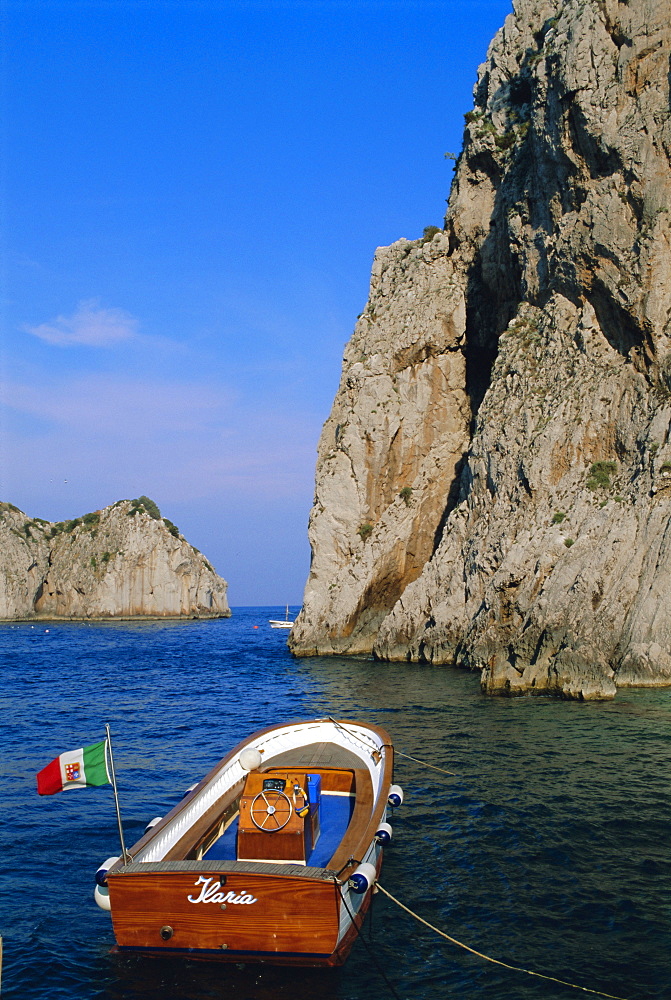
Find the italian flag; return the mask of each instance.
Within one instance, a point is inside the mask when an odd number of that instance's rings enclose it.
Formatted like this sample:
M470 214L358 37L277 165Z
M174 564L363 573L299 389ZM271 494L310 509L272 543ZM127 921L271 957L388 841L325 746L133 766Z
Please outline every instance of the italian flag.
M108 772L106 751L107 739L93 745L62 753L37 774L37 790L40 795L50 795L58 792L90 786L99 786L110 783L110 777Z

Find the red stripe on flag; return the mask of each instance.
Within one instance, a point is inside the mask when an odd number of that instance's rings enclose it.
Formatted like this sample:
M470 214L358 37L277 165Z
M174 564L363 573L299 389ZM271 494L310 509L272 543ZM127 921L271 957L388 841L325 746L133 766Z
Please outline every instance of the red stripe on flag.
M50 795L62 791L63 787L61 773L60 762L60 758L56 758L37 774L37 790L39 795Z

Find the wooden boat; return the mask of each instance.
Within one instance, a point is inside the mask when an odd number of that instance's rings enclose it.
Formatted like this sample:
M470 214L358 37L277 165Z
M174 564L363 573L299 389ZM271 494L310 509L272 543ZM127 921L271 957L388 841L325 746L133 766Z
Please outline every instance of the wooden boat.
M388 806L401 804L401 787L392 784L393 748L387 732L375 726L327 718L281 725L262 730L237 746L163 818L152 821L143 837L127 852L126 859L109 858L96 873L96 902L110 911L118 949L185 953L190 956L296 965L340 965L346 958L371 900L384 846L392 836L386 819Z
M288 617L288 605L286 606L285 619L283 620L268 620L271 628L289 629L293 627L295 621L290 621Z

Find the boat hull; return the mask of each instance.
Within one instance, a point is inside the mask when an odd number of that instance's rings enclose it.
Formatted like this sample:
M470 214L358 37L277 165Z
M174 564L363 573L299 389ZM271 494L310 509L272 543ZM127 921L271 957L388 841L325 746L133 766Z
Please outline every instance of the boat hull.
M251 952L264 954L291 953L301 950L324 956L332 954L337 946L338 928L338 888L333 882L302 877L270 876L243 873L226 876L225 884L220 887L219 873L200 875L193 872L163 872L152 874L144 872L130 873L110 882L110 897L115 938L120 946L157 950L193 950L215 952Z
M380 729L359 730L376 738L357 762L351 749L331 742L310 742L283 750L296 736L297 727L304 725L310 741L344 724L318 719L325 733L314 723L277 726L283 744L275 748L273 730L264 730L249 741L265 748L267 758L261 771L250 774L246 787L268 777L269 784L301 770L303 785L319 771L322 800L353 803L345 809L345 836L320 860L316 860L320 844L328 843L328 832L323 830L314 853L303 862L287 862L284 848L278 860L239 860L246 798L238 776L240 753L249 743L240 745L199 784L191 794L131 849L129 863L118 862L107 872L107 888L114 932L119 950L183 954L196 958L308 966L335 966L345 961L372 897L372 883L364 892L348 879L359 863L366 861L371 873L379 871L383 853L375 832L385 818L392 763L389 737ZM296 813L289 824L268 839L271 848L291 839ZM237 823L237 859L231 860L229 834ZM295 767L292 759L309 755L310 763ZM328 759L328 766L317 767L319 757ZM332 815L324 804L324 819Z
M216 901L189 902L201 894L202 884L197 885L192 873L124 875L123 907L116 906L114 888L110 892L115 936L119 950L161 953L184 953L190 956L223 961L248 961L282 965L315 966L338 966L346 960L373 894L361 899L353 920L341 936L341 887L333 880L313 880L303 877L229 876L220 893L253 898L255 903L221 904Z

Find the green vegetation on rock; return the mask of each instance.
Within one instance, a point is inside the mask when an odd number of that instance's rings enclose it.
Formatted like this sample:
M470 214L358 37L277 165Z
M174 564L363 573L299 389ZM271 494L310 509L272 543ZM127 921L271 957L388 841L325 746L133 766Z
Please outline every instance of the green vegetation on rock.
M611 486L611 476L617 471L617 464L613 461L600 461L592 464L586 484L588 489L594 491L598 489L609 489Z
M128 516L134 516L138 513L146 513L155 520L161 519L161 513L159 508L155 502L145 495L143 495L131 501L131 507L128 512Z

